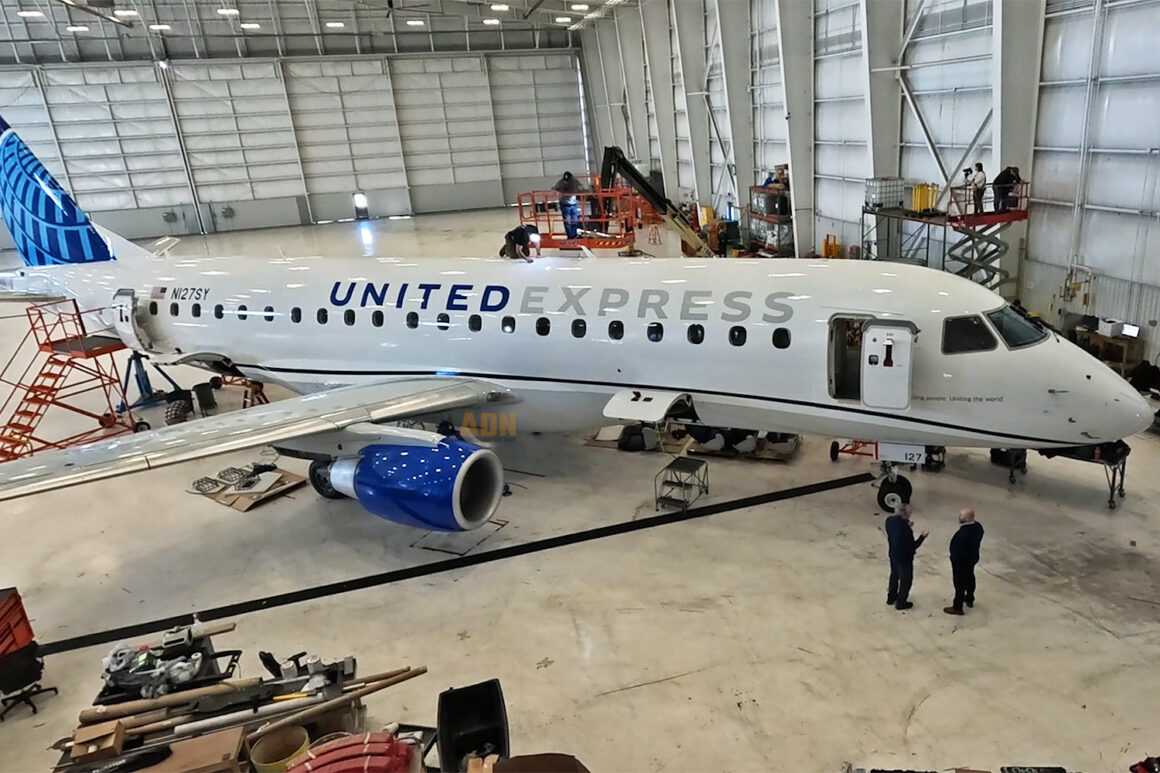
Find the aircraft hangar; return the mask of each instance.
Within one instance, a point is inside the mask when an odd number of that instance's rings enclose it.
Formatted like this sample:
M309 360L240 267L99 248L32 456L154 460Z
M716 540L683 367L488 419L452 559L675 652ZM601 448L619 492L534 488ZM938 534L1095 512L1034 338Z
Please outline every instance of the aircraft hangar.
M1160 748L1147 698L1160 690L1160 489L1154 416L1160 409L1160 180L1158 0L89 0L0 0L0 621L0 771L581 771L1156 771Z

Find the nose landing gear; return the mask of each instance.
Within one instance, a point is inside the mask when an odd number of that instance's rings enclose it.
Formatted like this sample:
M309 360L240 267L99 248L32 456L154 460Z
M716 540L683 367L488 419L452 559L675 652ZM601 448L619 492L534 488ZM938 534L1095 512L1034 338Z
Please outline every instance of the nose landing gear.
M880 508L889 514L899 513L904 505L909 504L912 493L912 485L906 477L898 474L896 462L880 461L881 471L878 484L877 501Z

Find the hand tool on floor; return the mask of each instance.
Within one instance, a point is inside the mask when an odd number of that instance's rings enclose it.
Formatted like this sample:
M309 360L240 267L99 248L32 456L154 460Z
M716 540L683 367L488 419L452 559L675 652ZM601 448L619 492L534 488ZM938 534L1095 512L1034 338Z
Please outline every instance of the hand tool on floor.
M156 698L135 700L107 706L98 706L83 710L79 716L79 721L82 725L106 721L163 708L187 704L200 697L214 695L223 695L256 686L261 683L261 678L253 678L223 682L213 685L164 695Z

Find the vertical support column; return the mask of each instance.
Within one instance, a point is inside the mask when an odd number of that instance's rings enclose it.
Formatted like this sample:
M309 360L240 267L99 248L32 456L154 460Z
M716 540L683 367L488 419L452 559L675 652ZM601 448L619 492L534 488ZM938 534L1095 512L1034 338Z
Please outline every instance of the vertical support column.
M865 0L860 4L867 118L869 128L867 146L869 158L869 177L896 176L900 173L900 154L902 95L897 75L888 69L900 64L898 53L902 48L903 20L903 0Z
M796 254L803 255L816 249L815 230L814 144L815 140L814 110L815 78L813 54L814 28L812 0L777 0L778 37L789 154L790 186Z
M159 79L164 89L172 123L175 137L177 141L191 197L191 202L194 207L199 232L203 234L208 233L205 222L194 176L189 161L189 157L173 95L169 68L163 61L159 66Z
M394 123L395 135L399 143L399 158L403 173L408 200L408 207L407 214L413 215L415 210L411 184L411 177L407 164L407 157L403 145L402 133L398 115L398 104L395 93L394 86L395 74L389 58L385 57L382 60L384 74L388 80L389 97L391 101L392 119Z
M1013 3L994 0L993 8L992 155L990 168L992 177L1007 166L1017 166L1025 179L1032 179L1032 173L1045 21L1046 0L1022 0ZM1021 282L1022 257L1018 245L1027 238L1028 228L1027 222L1015 222L1001 236L1012 247L1003 259L1001 267ZM1022 292L1016 285L1015 294Z
M628 154L632 152L629 133L625 118L625 99L624 80L617 36L617 24L611 19L603 19L594 24L597 36L599 58L603 77L610 125L614 142Z
M599 37L594 25L581 30L582 45L580 55L585 82L585 93L588 98L591 108L594 149L597 158L601 157L603 145L616 144L608 105L609 101L599 50Z
M727 110L729 118L737 197L736 206L743 206L747 203L748 187L756 182L754 154L753 101L751 86L751 6L749 2L741 3L718 0L716 10L720 37Z
M650 153L648 120L646 104L643 39L643 30L638 21L637 11L625 8L614 16L619 47L630 132L633 147L624 150L634 162L647 166L651 160Z
M285 63L283 59L278 59L275 64L276 68L276 74L282 88L287 119L290 128L295 150L295 155L302 185L305 213L311 225L315 222L311 204L309 188L305 175L300 145L294 121L294 114L289 101L289 95L286 77ZM338 96L341 104L342 98L341 92Z
M672 197L678 184L678 169L674 119L669 118L675 114L671 43L667 0L640 0L639 7L641 26L647 60L651 91L657 122L661 166L666 195Z
M710 201L712 191L709 134L710 125L708 105L704 98L707 68L703 1L697 0L672 0L672 11L677 33L679 59L686 98L686 103L692 155L691 161L694 172L696 199L701 202ZM659 113L658 120L666 120Z

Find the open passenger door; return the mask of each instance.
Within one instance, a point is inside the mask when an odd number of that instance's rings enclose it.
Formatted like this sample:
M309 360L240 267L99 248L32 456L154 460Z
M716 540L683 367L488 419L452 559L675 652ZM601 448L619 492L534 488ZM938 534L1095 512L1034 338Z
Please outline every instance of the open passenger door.
M865 322L862 333L861 398L866 407L893 410L905 410L910 407L912 380L912 357L914 340L917 330L913 323L901 321L887 321L875 319Z

